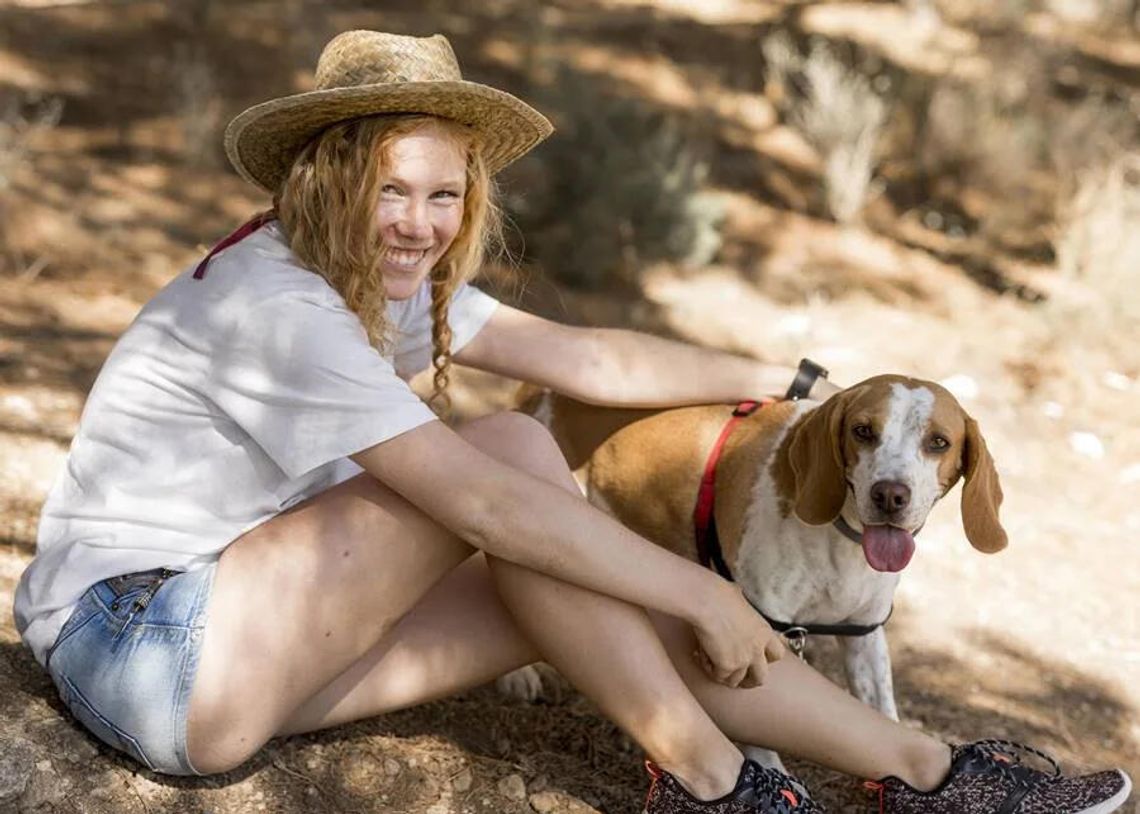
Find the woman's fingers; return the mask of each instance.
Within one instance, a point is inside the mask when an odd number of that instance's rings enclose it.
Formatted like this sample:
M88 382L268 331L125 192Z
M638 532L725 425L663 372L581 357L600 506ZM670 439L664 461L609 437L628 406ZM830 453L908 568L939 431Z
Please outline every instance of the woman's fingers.
M762 660L751 665L740 685L743 688L753 688L763 685L767 677L767 673L768 669L767 662Z
M764 655L768 663L780 660L786 654L787 648L780 637L774 635L767 642L764 649Z
M749 665L736 670L729 674L724 682L728 686L734 688L739 687L751 668Z

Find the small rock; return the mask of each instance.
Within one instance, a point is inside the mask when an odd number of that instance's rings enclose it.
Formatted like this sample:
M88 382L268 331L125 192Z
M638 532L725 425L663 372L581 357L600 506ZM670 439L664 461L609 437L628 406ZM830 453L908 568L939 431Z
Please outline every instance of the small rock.
M955 374L940 381L939 383L948 390L958 399L964 401L968 401L976 398L979 393L979 387L976 380L971 376L964 374Z
M1072 432L1069 437L1070 445L1074 452L1098 461L1103 458L1105 454L1105 448L1103 443L1099 437L1090 432Z
M530 795L528 801L531 808L540 814L596 814L596 810L585 803L563 792L555 791L544 791Z
M1140 463L1135 463L1124 468L1119 472L1118 481L1123 485L1129 485L1135 483L1140 482Z
M498 784L498 790L501 795L512 800L522 800L526 798L526 789L525 782L521 776L517 774L510 774L500 780Z
M473 783L473 774L470 768L465 768L453 778L452 783L453 788L458 792L465 792L469 790Z
M0 801L12 800L23 794L27 786L35 765L33 758L33 745L22 738L9 738L5 732L6 738L0 742Z
M1103 385L1111 389L1122 392L1126 392L1130 390L1132 386L1132 380L1125 374L1112 370L1103 372L1102 379Z
M36 764L36 770L31 776L21 799L22 808L32 810L42 805L54 806L66 797L66 791L53 770L51 762L44 759Z
M401 769L399 762L392 758L385 758L383 764L384 771L386 775L393 777L400 773Z

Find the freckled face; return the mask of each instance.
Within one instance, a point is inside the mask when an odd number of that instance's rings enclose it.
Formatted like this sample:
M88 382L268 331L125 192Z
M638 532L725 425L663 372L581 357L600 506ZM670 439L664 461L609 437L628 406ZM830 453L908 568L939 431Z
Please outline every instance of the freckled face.
M466 160L462 149L451 140L427 127L399 137L391 144L386 169L381 177L377 216L379 229L385 248L380 264L387 297L392 300L403 300L413 296L435 265L451 245L461 226L466 184Z

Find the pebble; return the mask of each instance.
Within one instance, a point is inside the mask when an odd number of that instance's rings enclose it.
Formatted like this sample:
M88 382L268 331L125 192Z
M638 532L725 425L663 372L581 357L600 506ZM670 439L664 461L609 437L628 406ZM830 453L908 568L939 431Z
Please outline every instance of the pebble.
M1095 460L1103 459L1105 455L1105 448L1103 443L1099 437L1090 432L1081 432L1072 432L1069 437L1069 443L1074 452Z
M32 774L20 799L21 807L31 810L43 805L54 806L66 797L66 789L53 770L50 761L40 761L37 765L36 771ZM41 767L46 763L47 768Z
M528 801L531 808L540 814L596 814L596 810L589 805L563 792L555 791L544 791L530 795Z
M384 771L388 776L393 777L400 773L401 769L399 762L392 758L385 758L383 764Z
M13 800L24 793L35 764L32 757L34 745L21 738L7 738L0 742L0 801Z
M469 790L473 783L473 774L470 768L464 768L460 773L453 778L452 783L453 788L458 792L465 792Z
M955 374L946 378L942 379L939 383L949 391L958 399L962 401L968 401L977 398L980 390L978 383L974 378L966 374Z
M498 784L498 789L500 794L505 797L512 800L522 800L526 798L526 789L525 782L519 774L510 774L500 780Z

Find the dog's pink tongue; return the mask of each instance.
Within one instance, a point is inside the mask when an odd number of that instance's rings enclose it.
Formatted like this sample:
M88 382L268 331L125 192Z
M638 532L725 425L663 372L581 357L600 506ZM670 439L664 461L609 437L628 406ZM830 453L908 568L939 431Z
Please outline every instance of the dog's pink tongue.
M915 545L912 534L903 529L888 525L868 525L864 527L861 541L867 563L874 569L881 572L897 572L906 567L914 553Z

